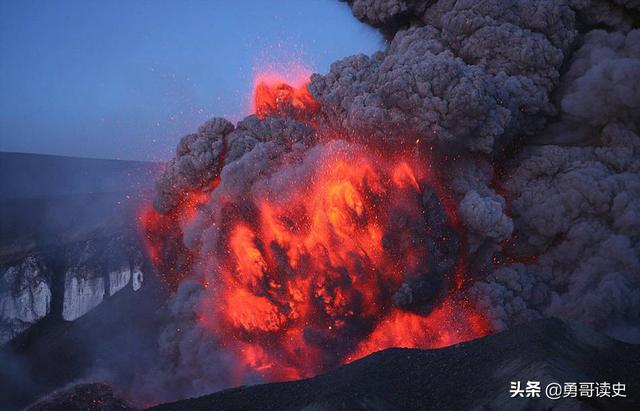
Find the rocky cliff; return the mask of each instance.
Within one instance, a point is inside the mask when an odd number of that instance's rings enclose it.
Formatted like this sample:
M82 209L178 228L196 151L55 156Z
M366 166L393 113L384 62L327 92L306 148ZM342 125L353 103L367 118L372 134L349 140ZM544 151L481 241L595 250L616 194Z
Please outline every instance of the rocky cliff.
M50 310L51 296L51 274L42 260L38 256L30 255L21 261L6 268L0 278L0 344L9 340L48 314Z
M136 162L125 162L23 154L0 153L0 183L3 188L0 198L0 345L7 342L46 316L53 316L68 321L75 320L128 286L135 290L141 289L144 278L144 254L135 223L138 210L147 190L152 186L155 165Z

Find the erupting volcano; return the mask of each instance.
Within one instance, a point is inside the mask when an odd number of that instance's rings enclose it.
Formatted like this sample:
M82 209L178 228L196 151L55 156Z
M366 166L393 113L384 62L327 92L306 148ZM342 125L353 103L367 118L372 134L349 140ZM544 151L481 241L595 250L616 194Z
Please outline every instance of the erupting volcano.
M464 260L460 229L455 222L455 211L445 206L446 195L424 156L415 147L401 152L314 134L312 144L307 133L285 131L286 151L279 145L265 146L266 152L250 152L235 162L220 153L227 166L208 175L214 177L198 190L187 191L166 216L148 210L143 219L152 259L175 283L184 277L196 276L205 287L197 305L198 322L221 347L237 357L232 379L238 385L250 372L262 375L267 380L285 380L312 376L381 349L392 347L440 347L483 336L490 330L486 320L457 292L464 284ZM317 108L303 81L298 89L280 81L267 83L260 76L254 92L256 115L276 122L274 115L311 119ZM216 123L215 129L225 129L222 145L231 153L242 125L232 132Z
M628 0L349 0L334 4L299 2L263 7L212 2L196 7L166 7L159 31L140 30L163 16L158 9L118 24L117 40L132 38L134 56L118 51L90 77L116 81L103 87L72 76L72 85L101 104L79 107L65 128L38 115L38 100L17 101L30 93L8 93L6 105L25 111L8 125L21 148L23 135L42 140L32 148L75 156L80 148L93 156L165 161L153 164L0 152L1 195L0 248L0 393L0 409L21 409L43 395L75 381L108 381L114 393L97 384L70 391L43 406L83 397L91 407L123 394L138 409L159 404L158 409L481 409L640 409L640 400L606 395L567 395L575 385L589 382L600 388L635 382L640 355L636 346L607 342L580 324L622 341L640 344L640 1ZM175 131L187 129L169 159L165 150ZM20 118L39 120L41 134ZM538 396L528 395L533 381L540 382ZM7 19L32 18L31 9ZM15 77L11 84L42 84ZM68 104L64 110L51 118L69 118ZM101 40L110 36L105 32L84 37ZM208 116L227 112L234 120ZM18 52L9 62L25 63ZM97 61L91 44L88 63ZM360 23L343 19L349 11ZM42 15L46 22L67 21ZM79 24L91 30L109 27Z
M210 295L202 301L202 323L242 358L249 368L261 372L270 380L289 379L311 376L353 359L390 346L415 347L437 347L476 337L487 332L482 319L452 295L453 272L460 250L458 237L426 177L401 157L384 158L358 145L336 141L314 147L301 161L287 164L252 185L249 191L235 198L214 197L222 224L216 227L213 244L206 258Z

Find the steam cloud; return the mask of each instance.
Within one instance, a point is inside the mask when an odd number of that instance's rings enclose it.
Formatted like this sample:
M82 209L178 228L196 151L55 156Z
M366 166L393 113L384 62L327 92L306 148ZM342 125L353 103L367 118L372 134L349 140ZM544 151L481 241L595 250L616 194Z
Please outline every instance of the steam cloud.
M210 190L211 180L220 179L197 222L184 227L184 244L190 249L208 250L217 235L209 229L215 210L228 196L240 197L286 158L301 156L322 145L317 135L337 136L363 145L434 150L434 167L453 197L455 209L466 236L467 271L474 280L465 292L498 330L536 318L551 316L577 319L625 340L640 341L640 101L640 30L635 29L640 6L637 1L500 1L446 0L434 1L350 0L354 17L383 31L390 41L386 49L371 56L355 55L334 63L327 75L313 74L308 90L321 106L310 123L283 117L248 117L236 126L221 118L208 121L194 134L184 136L158 185L155 208L165 214L178 207L188 192ZM202 285L186 281L180 285L170 309L177 322L168 326L160 341L164 356L156 375L177 381L169 397L203 394L226 385L223 376L234 360L198 327L196 310ZM404 288L410 296L412 284Z

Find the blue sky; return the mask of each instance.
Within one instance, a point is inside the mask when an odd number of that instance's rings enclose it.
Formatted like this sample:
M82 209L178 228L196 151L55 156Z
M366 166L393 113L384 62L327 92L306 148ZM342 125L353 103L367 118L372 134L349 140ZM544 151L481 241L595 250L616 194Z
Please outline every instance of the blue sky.
M105 158L152 160L169 159L180 136L195 130L200 123L213 116L224 116L235 121L247 114L254 70L269 66L278 67L298 60L316 72L326 72L333 61L357 53L370 54L383 47L381 36L352 17L346 4L331 0L251 1L43 1L15 0L0 2L0 151L31 152Z

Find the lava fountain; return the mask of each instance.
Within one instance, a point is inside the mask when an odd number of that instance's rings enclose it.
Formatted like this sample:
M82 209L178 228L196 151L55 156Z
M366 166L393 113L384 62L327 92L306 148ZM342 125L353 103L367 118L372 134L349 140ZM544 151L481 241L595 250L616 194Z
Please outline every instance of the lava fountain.
M195 275L205 287L197 308L199 324L222 349L234 354L238 367L230 382L240 384L248 373L258 373L267 381L295 379L312 376L387 347L437 348L485 335L489 330L486 320L471 307L462 294L465 275L461 233L451 207L447 207L444 190L422 156L411 151L395 152L339 139L317 136L318 142L304 149L275 155L252 151L224 167L218 180L200 191L184 193L184 200L166 216L149 209L142 217L151 258L160 269L176 279ZM296 87L279 82L257 81L254 98L257 117L277 115L311 119L318 107L304 85Z
M260 180L238 198L227 199L216 217L215 241L207 255L207 271L212 273L208 298L204 299L201 309L203 325L214 333L252 369L264 374L269 380L291 379L313 375L374 351L391 346L416 347L436 347L475 337L485 329L482 319L453 295L455 268L460 251L460 242L443 206L418 167L401 158L385 158L358 145L334 141L313 148L298 164L287 164Z
M254 89L252 101L252 108L257 117L264 118L270 115L278 115L303 120L307 119L319 109L319 105L309 92L307 88L310 72L302 68L297 68L289 81L278 73L271 72L265 73L259 73L254 80Z

